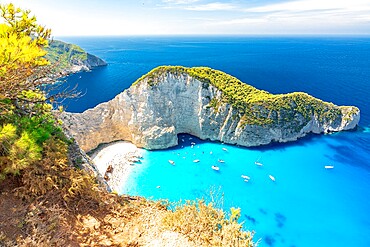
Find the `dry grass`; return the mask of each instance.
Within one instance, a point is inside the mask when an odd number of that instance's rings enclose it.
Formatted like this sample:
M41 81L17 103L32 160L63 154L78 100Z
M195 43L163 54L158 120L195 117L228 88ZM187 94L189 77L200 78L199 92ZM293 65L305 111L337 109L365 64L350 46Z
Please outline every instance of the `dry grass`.
M164 216L162 222L162 227L168 230L177 232L187 236L188 239L196 244L196 246L245 246L250 247L254 246L252 241L253 233L247 232L241 230L242 226L237 221L240 215L240 210L231 208L231 216L227 219L223 211L214 207L212 203L206 203L202 200L195 201L188 201L183 205L178 206L174 211L167 211Z
M148 201L142 198L137 198L121 196L111 194L101 190L95 190L100 199L94 200L75 199L67 201L62 198L57 190L52 190L43 195L30 199L22 199L14 194L14 189L9 188L0 192L0 233L0 246L142 246L142 243L155 224L156 215L166 211L165 207L159 203ZM9 180L7 178L0 186L1 186Z

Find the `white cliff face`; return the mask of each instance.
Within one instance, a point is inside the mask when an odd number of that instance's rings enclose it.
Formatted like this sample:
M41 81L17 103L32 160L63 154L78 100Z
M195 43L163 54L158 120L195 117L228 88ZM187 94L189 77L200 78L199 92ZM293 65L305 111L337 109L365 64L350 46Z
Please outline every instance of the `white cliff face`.
M334 120L317 120L318 116L314 116L308 121L298 114L295 115L294 123L290 122L276 124L256 125L247 125L242 121L234 108L229 103L219 103L217 109L210 106L210 101L214 98L221 102L222 92L210 84L206 84L184 73L180 74L165 73L158 76L156 84L152 86L148 82L148 78L144 79L123 92L110 101L99 105L80 114L64 113L62 117L65 126L85 151L93 149L101 143L107 143L117 140L124 140L129 141L140 147L148 149L162 149L177 145L178 141L177 134L186 133L196 136L202 139L217 140L227 143L245 146L255 146L268 144L272 142L283 142L292 141L304 136L309 132L318 133L346 130L355 128L359 121L360 114L358 109L354 107L338 107L343 114ZM297 128L296 123L300 123L301 127Z

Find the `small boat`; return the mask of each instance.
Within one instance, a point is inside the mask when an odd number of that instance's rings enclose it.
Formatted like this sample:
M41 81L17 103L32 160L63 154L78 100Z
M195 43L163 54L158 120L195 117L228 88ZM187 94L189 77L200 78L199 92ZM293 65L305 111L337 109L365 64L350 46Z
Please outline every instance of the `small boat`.
M241 179L242 178L246 180L249 180L251 178L249 176L245 175L241 175Z
M195 145L196 143L195 142L191 142L191 145Z
M255 164L259 166L263 166L263 164L257 161L255 161Z
M269 174L269 178L273 181L275 182L275 180L276 180L274 176L270 175Z
M213 153L211 150L210 152L211 156Z
M191 145L191 148L195 147L193 146L195 145Z
M186 140L182 139L181 138L182 142L186 142L184 141Z
M160 186L156 186L157 189L160 189Z
M221 169L217 166L212 166L211 168L216 171L219 171Z
M333 169L335 167L332 165L327 165L323 167L325 167L325 169Z
M190 137L189 136L189 140L192 140L194 138Z
M249 182L249 179L244 179L244 182Z
M175 165L175 162L172 160L168 160L168 161L171 165Z
M228 150L226 148L222 148L222 150L227 152Z
M201 161L198 159L193 160L194 163L197 163Z
M260 156L254 163L256 164L254 165L262 166L264 165L260 162L258 161L262 158Z
M225 161L221 159L218 159L218 162L223 163L225 163Z
M136 163L140 163L141 161L141 160L135 157L131 157L127 160L130 162Z

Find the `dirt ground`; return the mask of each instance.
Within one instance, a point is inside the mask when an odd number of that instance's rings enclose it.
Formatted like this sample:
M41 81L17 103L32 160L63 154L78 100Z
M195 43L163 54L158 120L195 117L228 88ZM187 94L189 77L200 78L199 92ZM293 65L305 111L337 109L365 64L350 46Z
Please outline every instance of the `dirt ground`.
M0 183L0 246L172 246L194 246L185 237L178 233L169 231L165 231L158 228L159 222L166 208L159 203L149 202L142 198L130 197L122 197L112 194L101 192L102 203L89 202L79 204L74 208L53 196L52 192L32 200L25 200L15 195L20 183L16 178L9 178Z

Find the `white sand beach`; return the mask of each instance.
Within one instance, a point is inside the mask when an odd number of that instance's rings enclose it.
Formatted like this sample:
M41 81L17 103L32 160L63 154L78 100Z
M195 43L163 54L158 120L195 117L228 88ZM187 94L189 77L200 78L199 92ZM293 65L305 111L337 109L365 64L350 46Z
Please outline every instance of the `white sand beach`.
M133 144L128 142L122 141L119 141L111 143L102 145L92 152L90 156L102 177L106 176L106 178L108 177L107 183L113 191L119 191L126 182L130 174L132 169L135 164L135 160L139 161L142 155L142 151Z

